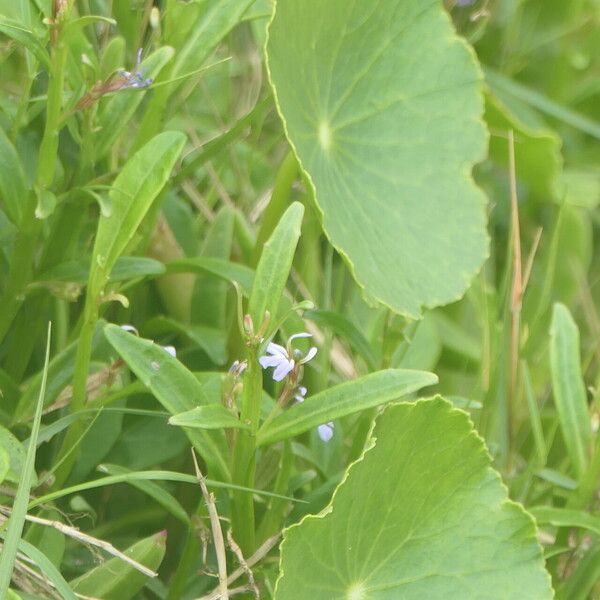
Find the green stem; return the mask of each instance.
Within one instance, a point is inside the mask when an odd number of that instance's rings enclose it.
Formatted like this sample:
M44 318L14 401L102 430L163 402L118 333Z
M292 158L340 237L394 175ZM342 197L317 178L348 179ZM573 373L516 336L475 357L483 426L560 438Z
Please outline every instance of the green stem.
M4 295L0 303L0 341L4 338L19 310L24 298L26 286L31 280L37 239L41 229L41 222L35 217L36 199L32 194L27 200L19 230L13 247L7 284ZM36 179L36 189L38 197L53 183L58 146L59 121L63 97L64 73L68 49L61 39L59 32L52 54L49 78L45 129L39 152Z
M73 380L73 393L69 408L72 413L82 410L85 406L87 397L87 382L91 357L93 337L98 317L101 292L107 279L101 269L93 267L89 277L82 323L77 348ZM81 443L84 424L76 420L68 429L56 460L62 464L56 472L55 486L62 485L70 473L78 454L72 447Z
M242 397L241 420L250 424L250 431L240 430L237 437L233 458L233 480L236 484L248 487L253 487L256 467L256 433L259 423L262 392L262 371L258 362L257 347L250 347L247 354L248 366L244 376L244 388ZM241 548L245 556L250 556L255 549L255 520L253 499L251 494L235 492L233 497L232 518L232 525L234 537Z

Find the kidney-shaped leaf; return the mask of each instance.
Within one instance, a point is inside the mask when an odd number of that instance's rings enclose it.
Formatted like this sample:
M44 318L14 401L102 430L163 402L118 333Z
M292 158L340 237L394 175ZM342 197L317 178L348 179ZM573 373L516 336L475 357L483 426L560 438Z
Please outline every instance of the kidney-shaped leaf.
M316 201L323 213L324 228L334 246L347 258L358 282L372 296L403 315L418 316L422 306L436 306L460 298L488 252L483 195L470 178L471 166L485 156L487 137L482 118L483 104L480 92L481 73L468 46L456 36L439 0L378 0L355 2L344 0L277 0L267 47L269 73L288 138L314 187Z
M491 469L489 456L480 437L476 434L466 414L439 398L390 406L378 420L373 434L374 444L357 463L350 467L345 480L339 487L329 508L320 516L310 516L286 531L281 552L281 574L276 590L276 599L295 600L326 598L333 600L442 599L446 600L491 599L545 600L552 597L549 577L544 569L541 549L537 542L533 520L519 505L510 501L497 473Z

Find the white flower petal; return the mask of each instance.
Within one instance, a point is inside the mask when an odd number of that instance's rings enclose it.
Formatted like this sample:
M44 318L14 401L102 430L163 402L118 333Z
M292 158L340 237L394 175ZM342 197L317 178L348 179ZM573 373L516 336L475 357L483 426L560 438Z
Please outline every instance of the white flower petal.
M307 388L303 386L299 386L297 389L297 393L293 396L297 403L298 402L303 402L305 398L307 392Z
M266 351L270 354L275 355L281 355L287 358L288 356L286 348L280 345L273 342L270 342L267 347Z
M298 333L291 336L290 337L288 341L288 343L291 343L292 340L299 338L305 338L312 337L312 334L305 332L301 332L303 333Z
M273 380L278 382L283 380L287 375L294 367L294 360L282 360L273 373Z
M270 356L266 356L266 355L258 358L260 364L263 368L276 367L283 362L288 362L285 358L278 355Z
M334 422L329 422L318 426L317 431L319 436L321 440L325 442L329 442L332 438L334 433Z
M137 329L132 325L128 324L120 325L121 329L134 334L138 336L139 336L139 333Z
M317 353L317 348L315 347L311 347L307 353L300 361L301 364L304 364L311 360Z
M173 357L176 358L177 354L176 349L174 346L170 345L168 346L163 346L163 349L169 354Z

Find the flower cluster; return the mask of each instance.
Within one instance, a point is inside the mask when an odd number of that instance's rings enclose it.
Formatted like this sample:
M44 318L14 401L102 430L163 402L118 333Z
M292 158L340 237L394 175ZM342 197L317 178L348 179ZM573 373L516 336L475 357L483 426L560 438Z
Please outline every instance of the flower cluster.
M306 354L302 354L299 350L293 348L291 343L295 339L312 337L311 333L300 333L290 336L286 348L273 342L269 343L266 349L267 354L259 358L259 362L263 369L274 368L272 376L274 381L280 382L292 373L294 375L293 382L297 381L299 367L312 359L317 353L317 347L311 347ZM317 431L320 438L325 442L329 441L333 438L334 425L333 421L318 426ZM307 392L307 388L303 386L298 386L295 390L294 399L298 402L303 402Z

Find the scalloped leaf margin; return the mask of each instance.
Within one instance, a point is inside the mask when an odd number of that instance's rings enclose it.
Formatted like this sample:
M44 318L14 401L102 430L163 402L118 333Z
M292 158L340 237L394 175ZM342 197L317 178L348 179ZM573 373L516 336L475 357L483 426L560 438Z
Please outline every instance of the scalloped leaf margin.
M368 295L401 314L418 319L423 306L434 307L460 298L488 255L484 193L472 182L471 167L486 156L488 135L483 120L482 75L472 50L456 33L439 0L276 0L267 43L267 68L287 137L313 186L316 202L322 213L324 229L332 244L346 258L355 278Z
M360 460L351 466L328 508L320 515L307 517L285 531L281 549L281 572L275 592L275 600L312 600L317 597L338 600L419 600L423 598L446 600L493 599L544 600L553 598L550 578L545 569L533 519L520 505L510 500L497 472L492 469L490 456L465 412L455 408L442 397L389 406L377 420L373 432L373 443Z

